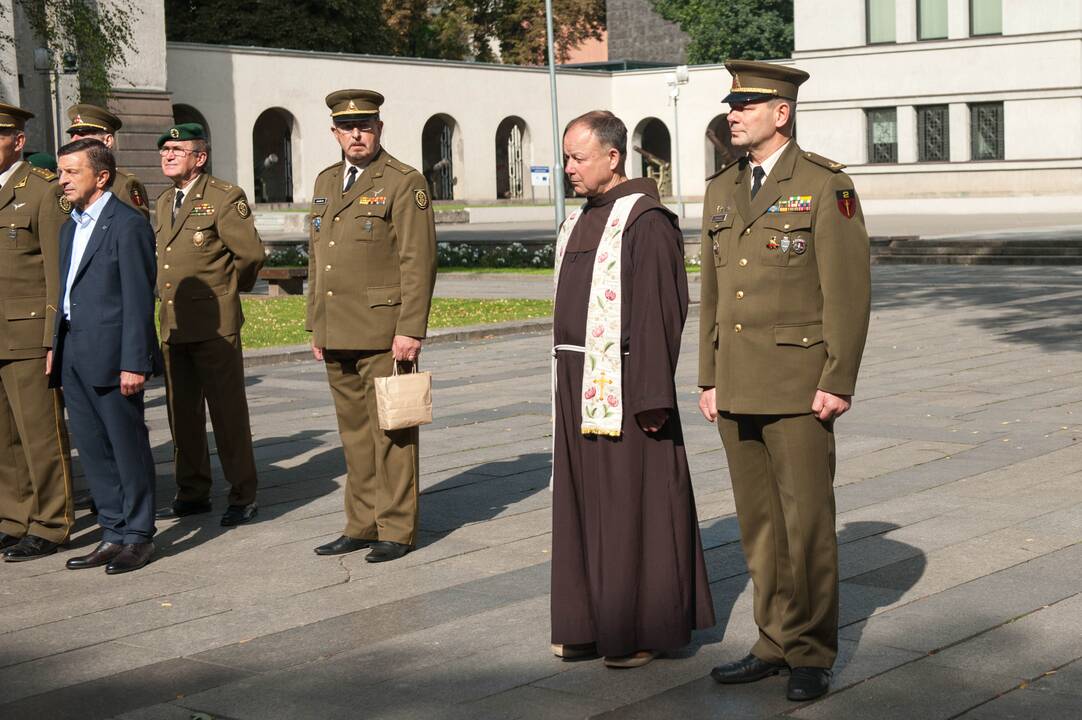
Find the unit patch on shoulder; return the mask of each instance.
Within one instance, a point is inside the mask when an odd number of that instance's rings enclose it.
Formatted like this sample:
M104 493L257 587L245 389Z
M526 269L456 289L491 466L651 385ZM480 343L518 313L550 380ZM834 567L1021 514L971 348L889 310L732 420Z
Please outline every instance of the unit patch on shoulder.
M58 205L62 212L66 214L70 214L72 210L72 203L63 195L58 196Z
M855 190L847 190L838 190L836 193L837 204L840 211L847 219L852 219L856 211L856 194Z
M428 208L429 204L429 199L425 190L417 190L415 193L415 203L420 210L424 210Z
M145 201L138 187L133 186L130 191L130 197L132 202L135 206L140 207L144 206Z
M245 219L249 217L251 213L250 209L247 203L243 200L238 200L235 204L236 209L241 218Z

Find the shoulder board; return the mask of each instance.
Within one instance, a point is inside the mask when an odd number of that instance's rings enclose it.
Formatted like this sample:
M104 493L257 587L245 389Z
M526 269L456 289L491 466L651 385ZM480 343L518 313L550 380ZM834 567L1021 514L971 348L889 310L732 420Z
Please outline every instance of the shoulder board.
M839 172L847 166L845 164L839 163L814 153L810 152L804 152L803 157L813 163L823 167L833 172Z
M56 179L57 175L49 170L47 169L33 166L29 169L31 173L49 181Z
M207 184L219 189L226 191L230 190L234 187L232 184L225 182L212 176L208 176Z
M415 169L393 158L389 158L386 163L386 166L391 168L405 175L407 175L416 172Z
M320 171L319 176L321 176L334 170L340 167L344 164L342 160L327 167Z
M719 169L714 173L706 177L705 180L708 181L714 178L719 176L731 167L739 164L741 157L738 157L731 160L725 164Z

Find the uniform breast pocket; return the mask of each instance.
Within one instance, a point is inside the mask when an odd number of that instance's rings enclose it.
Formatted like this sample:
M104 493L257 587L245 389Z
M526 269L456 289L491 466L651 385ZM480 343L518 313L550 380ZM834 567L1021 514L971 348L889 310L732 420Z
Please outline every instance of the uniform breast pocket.
M721 267L728 264L729 247L732 230L733 219L730 215L725 221L712 223L707 232L708 238L708 245L706 250L713 255L715 267ZM707 258L703 258L704 264Z
M385 239L388 235L388 220L389 210L387 204L369 204L367 205L358 205L354 219L354 223L357 230L357 240L369 241Z
M768 266L789 267L807 264L807 255L810 250L811 233L810 228L810 215L805 213L776 213L763 221L762 228L757 234L762 244L760 251L761 264Z
M31 215L9 215L3 218L2 242L0 247L7 249L16 249L28 246L31 238Z

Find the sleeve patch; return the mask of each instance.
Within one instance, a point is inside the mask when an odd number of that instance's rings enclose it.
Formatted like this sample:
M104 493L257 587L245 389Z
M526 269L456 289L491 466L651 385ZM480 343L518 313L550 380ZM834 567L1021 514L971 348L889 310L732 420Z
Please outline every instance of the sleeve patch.
M251 211L248 205L245 200L240 200L235 203L235 207L238 213L242 219L247 219L251 215Z
M142 207L146 204L143 196L138 187L133 185L130 191L130 197L133 204L137 207Z
M58 196L58 205L61 211L66 214L70 214L72 210L72 203L62 194Z
M845 189L836 191L836 198L839 211L848 219L852 219L856 211L856 191L853 189Z
M419 210L426 210L429 206L429 199L425 190L419 190L421 189L415 191L415 202Z

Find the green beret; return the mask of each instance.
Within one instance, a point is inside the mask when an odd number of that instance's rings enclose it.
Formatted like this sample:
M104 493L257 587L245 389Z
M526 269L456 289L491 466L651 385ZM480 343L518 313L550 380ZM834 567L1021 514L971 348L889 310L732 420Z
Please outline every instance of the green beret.
M182 123L173 126L159 137L157 144L159 150L167 141L174 140L205 140L206 136L205 131L202 125L198 123Z

